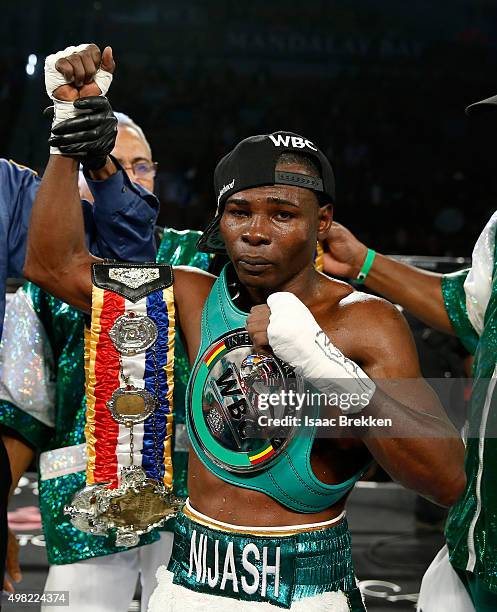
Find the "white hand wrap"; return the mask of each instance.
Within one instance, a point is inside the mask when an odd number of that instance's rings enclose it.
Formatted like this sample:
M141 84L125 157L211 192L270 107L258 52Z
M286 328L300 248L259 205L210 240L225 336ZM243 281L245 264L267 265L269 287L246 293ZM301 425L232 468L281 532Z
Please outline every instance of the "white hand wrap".
M269 343L276 356L294 367L296 372L309 381L321 392L331 395L348 395L350 401L343 402L345 407L338 405L344 413L359 412L368 404L376 389L375 384L357 364L343 355L322 330L307 307L293 294L287 292L279 292L268 296L267 303L271 311L269 326L267 330Z
M54 93L57 88L68 83L62 74L56 68L56 62L60 59L81 51L87 48L89 44L81 44L77 46L70 46L63 50L51 55L47 56L45 62L45 85L48 96L54 101L54 118L52 124L52 128L64 120L72 118L88 111L79 110L74 107L73 102L62 101L55 98ZM113 75L109 72L99 67L94 77L94 81L100 89L102 96L106 95L112 81ZM58 147L50 147L50 154L60 154Z

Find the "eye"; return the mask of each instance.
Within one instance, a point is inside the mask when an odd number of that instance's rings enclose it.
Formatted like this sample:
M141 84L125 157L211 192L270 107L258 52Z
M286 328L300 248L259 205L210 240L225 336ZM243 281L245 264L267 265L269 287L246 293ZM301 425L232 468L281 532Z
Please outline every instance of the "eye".
M145 161L141 162L137 162L133 164L133 170L136 176L144 177L150 174L154 171L154 166L148 162Z
M240 218L244 218L248 216L248 212L244 209L238 208L230 208L227 212L231 215Z
M295 215L287 211L280 211L276 214L276 218L279 220L283 220L284 221L292 219Z

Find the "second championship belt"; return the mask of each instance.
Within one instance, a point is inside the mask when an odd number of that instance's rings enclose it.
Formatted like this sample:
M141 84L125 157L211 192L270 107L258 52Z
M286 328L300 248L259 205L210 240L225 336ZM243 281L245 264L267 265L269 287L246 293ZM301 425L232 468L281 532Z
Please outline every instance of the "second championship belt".
M86 337L87 373L87 418L85 432L87 444L87 486L75 495L71 506L66 508L75 527L96 535L107 535L111 529L116 531L116 546L135 546L141 534L161 525L178 511L183 503L172 494L172 449L175 316L172 267L167 264L134 264L113 262L92 265L92 304L91 327Z

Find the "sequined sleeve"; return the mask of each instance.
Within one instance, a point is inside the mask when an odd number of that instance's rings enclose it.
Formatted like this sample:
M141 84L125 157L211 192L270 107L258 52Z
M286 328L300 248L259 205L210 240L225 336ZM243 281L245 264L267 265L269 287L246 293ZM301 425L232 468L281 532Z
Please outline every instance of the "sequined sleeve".
M207 270L211 259L210 255L198 251L196 246L202 232L191 230L185 230L181 231L170 228L165 228L160 246L158 252L157 261L169 263L174 266L177 265L189 265L203 270Z
M53 359L50 346L42 324L34 310L29 298L25 291L21 288L9 301L7 305L3 336L0 348L0 422L15 430L38 449L51 433L54 423L54 408L55 392Z
M464 288L464 283L469 272L468 268L454 273L444 275L442 279L442 291L445 307L456 334L465 347L471 354L475 353L479 338L469 319L466 303L466 294Z

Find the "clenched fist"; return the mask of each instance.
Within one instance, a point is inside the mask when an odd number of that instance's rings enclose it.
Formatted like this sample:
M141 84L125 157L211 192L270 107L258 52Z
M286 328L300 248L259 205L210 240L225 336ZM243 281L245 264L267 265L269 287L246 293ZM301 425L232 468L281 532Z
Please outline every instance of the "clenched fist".
M111 84L115 67L111 47L105 47L103 54L95 44L85 44L74 47L69 47L62 51L48 56L45 61L45 84L47 93L54 103L54 116L52 124L52 131L58 124L84 114L89 111L73 103L81 98L100 96L105 96ZM55 146L51 146L51 154L59 154L62 152ZM54 131L51 138L56 136Z
M106 46L102 54L96 44L88 44L75 47L69 47L62 51L48 56L45 62L45 79L47 94L53 99L64 101L73 101L81 97L105 95L110 87L115 66L111 47Z
M267 332L271 312L267 304L263 304L252 307L246 321L246 328L252 341L255 350L259 353L269 352L269 344Z

